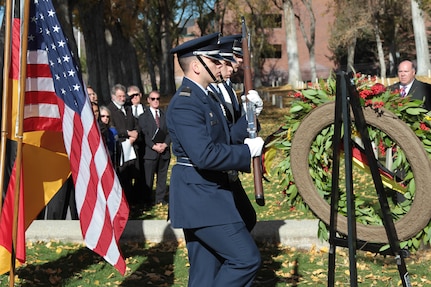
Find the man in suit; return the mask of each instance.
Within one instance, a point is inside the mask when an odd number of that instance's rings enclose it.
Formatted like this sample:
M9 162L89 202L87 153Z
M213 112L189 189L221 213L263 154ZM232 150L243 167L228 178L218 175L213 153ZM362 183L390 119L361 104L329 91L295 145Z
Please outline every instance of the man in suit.
M171 156L170 155L170 149L171 139L170 139L166 123L165 113L159 108L160 102L160 93L157 91L151 91L147 98L148 106L139 118L139 125L143 134L145 143L144 159L145 187L145 197L144 202L147 204L152 202L152 189L154 181L154 174L157 178L154 200L155 204L160 204L164 205L167 203L165 199L166 193L166 188L167 174Z
M229 185L229 170L250 172L251 157L260 155L263 145L262 138L245 139L243 144L231 144L228 124L214 95L206 90L209 84L219 79L223 58L219 55L218 32L183 43L170 51L177 57L185 76L181 85L170 102L167 113L167 124L172 143L172 150L177 159L171 175L169 198L169 213L173 228L183 228L186 240L190 265L188 286L250 286L261 263L259 251L250 233L247 229L236 207L232 191ZM205 265L197 264L206 261Z
M399 64L398 69L398 74L399 82L396 83L390 86L391 91L399 91L401 96L409 96L413 99L419 100L423 101L423 105L427 110L431 110L431 85L420 81L415 78L416 74L416 68L413 62L408 60L404 60Z
M116 130L118 134L118 146L117 150L122 152L117 152L117 162L119 163L118 174L128 202L131 206L136 203L137 196L133 191L133 183L135 177L139 176L138 163L136 159L137 152L133 149L138 138L138 127L136 118L133 117L131 109L129 105L125 105L126 101L126 88L120 84L115 84L111 90L111 101L107 106L111 113L111 124ZM131 147L129 156L123 152L124 147Z
M141 103L142 99L142 94L137 86L133 85L127 88L127 94L129 98L131 103L132 113L134 117L138 119L140 115L144 112L145 106Z
M416 74L416 66L412 61L408 60L403 60L398 66L398 74L399 82L394 84L389 87L390 91L399 92L401 97L410 97L415 100L419 100L423 102L423 107L427 109L427 110L431 110L431 85L420 81L415 78ZM404 194L396 192L396 200L399 202L403 202L405 199ZM399 174L400 178L404 177L404 171L400 169Z
M139 128L138 133L138 138L134 145L137 156L137 174L134 179L133 192L138 203L143 206L144 210L149 210L152 206L151 202L146 202L146 197L145 170L144 163L145 145L144 136L141 130ZM142 103L142 94L138 86L132 85L127 87L127 100L130 104L131 110L133 115L136 119L137 122L140 115L144 113L145 107Z

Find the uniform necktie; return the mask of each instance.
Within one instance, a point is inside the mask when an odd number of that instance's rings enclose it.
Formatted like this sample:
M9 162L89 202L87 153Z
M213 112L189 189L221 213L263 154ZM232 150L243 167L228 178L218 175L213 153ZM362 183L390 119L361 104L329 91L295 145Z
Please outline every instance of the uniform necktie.
M224 116L226 117L229 122L231 122L233 121L233 117L231 113L229 112L228 108L224 105L220 99L214 92L210 91L208 91L208 93L213 100L217 103L219 104Z
M136 117L138 117L137 106L133 106L133 113L134 117L138 118Z
M156 110L155 113L155 120L157 127L160 127L160 120L158 110Z
M405 97L406 95L406 86L401 86L401 90L400 93L401 97Z

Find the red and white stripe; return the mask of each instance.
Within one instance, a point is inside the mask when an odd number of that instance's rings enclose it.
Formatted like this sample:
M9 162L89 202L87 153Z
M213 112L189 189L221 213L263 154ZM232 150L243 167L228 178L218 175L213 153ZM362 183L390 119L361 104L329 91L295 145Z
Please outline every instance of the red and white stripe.
M70 158L72 175L75 183L77 209L80 217L81 228L87 247L98 253L124 274L125 270L125 264L118 247L118 241L127 221L128 209L126 201L123 195L122 188L113 168L93 115L89 102L87 102L81 117L64 105L63 126L65 146Z
M99 254L108 262L113 265L123 274L125 273L126 265L119 248L118 242L127 222L129 210L118 178L115 172L103 141L89 101L87 101L80 115L66 106L59 96L55 95L54 81L49 70L48 59L45 51L40 51L29 52L28 63L31 77L27 79L25 109L25 118L24 125L26 130L56 130L63 131L64 144L70 161L72 175L75 185L75 196L83 237L87 247Z
M55 94L54 84L48 62L46 51L38 50L36 51L28 51L27 66L26 91L24 111L24 124L23 122L24 131L46 130L62 132L62 122L58 105L59 97Z

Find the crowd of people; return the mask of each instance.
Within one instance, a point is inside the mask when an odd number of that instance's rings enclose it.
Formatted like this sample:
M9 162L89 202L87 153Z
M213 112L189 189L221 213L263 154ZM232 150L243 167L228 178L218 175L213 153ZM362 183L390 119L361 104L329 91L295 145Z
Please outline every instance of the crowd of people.
M140 88L134 85L127 87L117 83L111 89L111 100L106 106L98 104L97 95L91 86L87 86L87 92L104 141L124 191L130 207L141 206L147 210L158 204L167 205L167 173L170 160L170 139L167 129L164 111L160 107L160 94L156 91L151 91L147 97L148 106L143 103ZM155 191L153 188L155 175L157 180Z
M166 124L165 113L160 107L160 95L158 91L151 91L147 97L148 106L143 103L141 90L135 84L127 88L119 83L111 88L111 101L106 105L99 104L97 94L91 86L87 86L87 93L96 120L99 126L102 138L105 144L113 165L124 191L131 210L134 214L151 209L156 205L168 205L167 176L170 159L170 139ZM70 219L75 220L79 219L75 202L75 193L73 181L70 176L63 185L39 215L38 218L55 220ZM156 177L156 185L154 189L154 177Z

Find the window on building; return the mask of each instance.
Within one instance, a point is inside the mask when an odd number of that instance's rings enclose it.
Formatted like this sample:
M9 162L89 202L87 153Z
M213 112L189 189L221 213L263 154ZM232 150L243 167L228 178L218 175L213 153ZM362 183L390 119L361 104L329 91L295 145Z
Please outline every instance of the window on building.
M181 28L176 29L178 30L177 34L178 32L178 35L186 35L187 33L187 28L185 27Z
M264 28L282 28L282 15L280 14L264 14L266 15L262 15Z
M262 52L262 58L276 58L278 59L282 57L282 45L280 44L273 44L275 45L268 44L264 49Z

